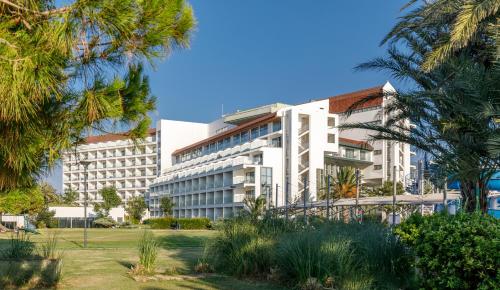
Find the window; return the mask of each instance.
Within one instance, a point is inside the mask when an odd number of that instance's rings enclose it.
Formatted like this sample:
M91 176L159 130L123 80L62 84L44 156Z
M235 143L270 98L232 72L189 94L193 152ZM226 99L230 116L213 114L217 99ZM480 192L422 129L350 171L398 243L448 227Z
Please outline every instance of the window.
M273 138L271 142L272 147L280 147L282 146L281 141L281 137L276 137L278 138Z
M242 132L241 135L241 143L245 143L249 141L249 135L248 131L244 131L246 132Z
M382 165L374 165L374 170L381 170L382 169Z
M327 120L328 124L328 127L331 128L335 127L335 118L333 117L328 117L328 122Z
M328 134L328 143L332 144L335 143L335 134Z
M212 153L216 151L216 145L215 143L211 143L209 146L209 153Z
M261 193L265 195L267 197L271 196L272 190L272 168L268 167L262 167L261 170L261 184L262 188L261 189Z
M230 147L230 142L231 144L230 140L232 140L228 137L229 138L225 138L223 141L223 148L225 149Z
M253 158L254 165L255 164L262 164L262 154L258 154L260 155L255 155Z
M277 121L273 122L272 126L273 128L273 132L275 132L281 130L281 121Z
M259 128L255 128L251 129L251 139L253 140L259 137Z
M221 140L217 142L217 150L222 150L223 148L223 140Z
M354 149L352 149L346 148L345 151L345 157L348 158L352 158L356 157L354 155Z
M261 126L260 127L260 136L264 136L268 134L268 125L266 124Z
M361 150L360 153L360 160L366 161L367 159L368 161L368 156L369 156L367 151Z
M238 133L237 135L233 135L232 138L232 144L233 146L241 144L240 143L240 136Z
M255 183L255 172L246 172L245 177L245 183Z
M374 155L381 155L382 154L382 150L374 150Z

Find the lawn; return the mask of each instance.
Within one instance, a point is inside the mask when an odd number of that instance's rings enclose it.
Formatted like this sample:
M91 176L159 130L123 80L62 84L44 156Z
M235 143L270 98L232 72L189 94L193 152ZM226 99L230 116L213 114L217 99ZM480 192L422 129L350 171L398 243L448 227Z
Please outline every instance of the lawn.
M59 237L58 248L63 252L63 277L59 289L142 289L146 290L163 289L281 289L269 284L251 281L242 281L231 277L221 276L208 276L202 278L195 276L193 268L203 252L203 246L206 241L215 235L215 231L195 230L184 230L180 231L166 230L151 230L161 245L157 263L158 270L177 273L186 275L189 279L165 281L136 282L127 273L130 267L138 261L137 250L137 243L142 235L143 229L89 229L88 236L88 249L83 249L83 229L59 229L55 230L42 230L40 234L31 236L31 240L37 243L44 242L50 233L56 231ZM0 237L0 249L6 246L11 234L2 233Z

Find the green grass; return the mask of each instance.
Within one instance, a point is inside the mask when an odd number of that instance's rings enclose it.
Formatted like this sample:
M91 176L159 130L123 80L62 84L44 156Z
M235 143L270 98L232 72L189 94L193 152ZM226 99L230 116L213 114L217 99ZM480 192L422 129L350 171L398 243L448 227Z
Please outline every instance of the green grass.
M31 236L32 241L40 244L47 240L50 234L57 231L59 239L57 244L58 250L63 251L63 276L59 289L142 289L146 290L165 289L282 289L273 285L252 281L244 281L224 276L214 276L176 281L162 281L138 282L132 279L127 273L132 265L138 262L138 252L137 245L143 233L143 229L89 229L88 236L88 249L83 249L83 229L57 229L55 230L42 230L40 235ZM194 274L194 264L201 258L205 242L215 236L216 231L194 230L173 231L169 230L152 230L160 248L157 260L157 268L161 271L171 271L174 267L177 273L188 275ZM0 250L8 246L10 234L2 233L0 237Z

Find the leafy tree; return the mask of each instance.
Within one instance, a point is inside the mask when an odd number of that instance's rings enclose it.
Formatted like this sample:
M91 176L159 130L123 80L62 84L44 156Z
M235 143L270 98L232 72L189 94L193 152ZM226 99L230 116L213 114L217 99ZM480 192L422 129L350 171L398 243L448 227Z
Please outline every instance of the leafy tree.
M139 196L137 196L128 200L125 210L128 215L132 223L138 223L141 219L147 207L143 197Z
M44 209L45 205L45 201L42 192L38 186L33 188L17 189L6 192L0 193L0 213L6 213L16 215L23 214L34 215L40 212Z
M172 198L167 196L165 196L160 199L160 208L165 216L171 216L173 212L173 208L175 205L173 202Z
M39 186L42 193L46 204L59 204L61 201L61 196L57 194L57 192L55 188L50 184L46 182L42 182Z
M393 194L393 182L391 181L385 181L382 186L370 188L365 189L365 193L369 196L392 196ZM397 181L396 186L396 193L397 195L401 195L405 193L405 191L402 183Z
M70 188L65 191L61 198L62 203L66 205L76 205L76 201L77 201L79 197L79 193L76 191Z
M184 0L116 0L98 1L82 0L64 1L64 6L56 6L55 0L0 0L0 86L2 105L0 109L0 190L29 186L35 183L37 177L51 167L64 151L83 142L86 135L110 131L128 129L127 137L140 138L144 136L151 122L148 113L155 108L155 99L150 94L147 77L143 75L142 63L147 62L153 65L158 58L166 57L175 48L187 47L195 22L192 9Z
M477 207L486 212L488 189L486 185L494 172L499 168L500 158L486 142L499 134L499 127L495 120L498 116L500 83L500 70L494 56L489 52L492 46L496 47L494 40L485 35L443 59L439 65L429 70L425 66L426 57L435 51L435 44L450 37L450 31L454 19L445 6L433 6L453 3L450 1L434 1L427 3L404 16L402 20L384 40L391 43L386 57L376 59L360 65L357 69L370 69L388 71L394 78L412 82L412 90L396 93L386 92L387 104L387 121L382 125L366 124L346 124L340 127L373 130L372 138L382 140L390 140L408 143L423 151L430 153L434 162L449 176L460 181L462 196L466 210L473 211ZM379 96L371 96L351 106L351 111L362 103ZM476 191L479 191L479 203L476 202ZM396 48L396 44L403 48ZM410 126L409 119L414 126Z
M109 211L113 208L119 206L122 202L121 198L118 196L116 188L112 187L105 187L100 190L99 191L98 193L102 196L103 202L94 204L94 211L101 217L108 217L109 215Z

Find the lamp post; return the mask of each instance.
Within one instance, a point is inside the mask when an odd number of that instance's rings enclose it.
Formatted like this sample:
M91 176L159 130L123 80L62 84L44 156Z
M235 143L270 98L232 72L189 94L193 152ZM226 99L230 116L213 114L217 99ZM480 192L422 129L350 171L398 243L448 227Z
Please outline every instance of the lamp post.
M357 167L355 171L356 183L356 191L355 208L355 213L354 211L355 217L356 222L358 218L359 196L360 184L360 169L358 168Z
M84 248L87 248L87 226L88 228L87 221L87 215L88 197L88 192L87 194L88 187L88 183L87 181L88 175L87 173L88 165L92 162L84 160L79 162L84 166Z

